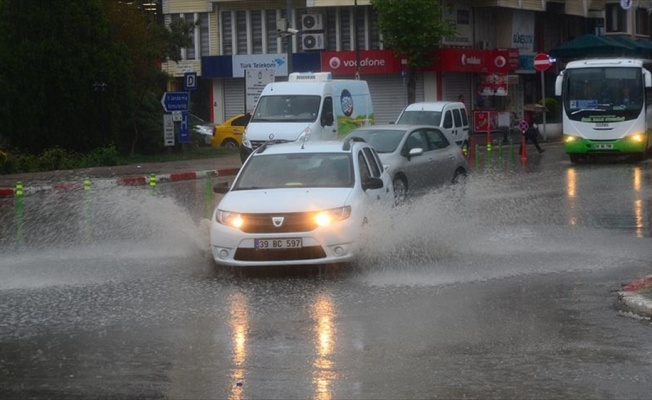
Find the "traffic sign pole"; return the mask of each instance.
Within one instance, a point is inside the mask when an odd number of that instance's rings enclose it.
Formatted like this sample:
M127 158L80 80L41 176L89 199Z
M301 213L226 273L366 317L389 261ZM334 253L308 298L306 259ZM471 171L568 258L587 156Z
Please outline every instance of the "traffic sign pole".
M542 102L545 107L545 83L544 72L553 64L548 54L544 53L537 53L534 58L534 66L536 70L540 71L541 80L542 96ZM543 115L543 134L542 134L544 141L547 140L546 123L546 113L544 110Z

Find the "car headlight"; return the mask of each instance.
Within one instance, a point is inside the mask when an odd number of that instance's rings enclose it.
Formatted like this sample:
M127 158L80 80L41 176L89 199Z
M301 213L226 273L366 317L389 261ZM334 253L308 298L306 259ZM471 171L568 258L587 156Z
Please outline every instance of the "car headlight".
M581 138L577 136L569 135L564 135L563 139L564 143L573 143L578 141L582 139Z
M351 216L351 207L349 206L342 207L326 210L319 212L314 215L314 220L318 226L327 226L335 222L347 219Z
M228 226L240 229L244 223L244 221L240 213L231 212L223 210L217 210L216 217L216 222Z
M641 143L644 141L644 135L640 134L635 134L627 137L627 139L634 142Z
M301 133L297 139L297 141L304 141L309 140L312 134L311 128L307 127Z
M243 146L252 149L250 148L254 148L253 147L251 143L248 138L246 133L244 133L242 137L242 141L241 142Z

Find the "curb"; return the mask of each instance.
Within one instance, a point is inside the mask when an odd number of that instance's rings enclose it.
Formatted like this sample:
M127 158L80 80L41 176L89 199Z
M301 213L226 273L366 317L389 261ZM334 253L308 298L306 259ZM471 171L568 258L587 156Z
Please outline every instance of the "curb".
M150 184L152 180L159 183L172 182L201 179L206 177L231 176L238 174L239 168L198 171L180 172L176 173L129 176L117 178L99 178L92 181L95 186L103 188L114 186L134 186ZM77 182L60 182L49 185L29 186L22 187L22 195L26 195L51 191L78 190L83 189L83 181ZM16 196L16 189L11 187L0 187L0 198L12 197Z
M623 286L622 290L618 292L618 302L620 307L625 310L637 315L648 319L652 319L652 299L642 295L639 292L652 286L652 275L651 275L637 279Z

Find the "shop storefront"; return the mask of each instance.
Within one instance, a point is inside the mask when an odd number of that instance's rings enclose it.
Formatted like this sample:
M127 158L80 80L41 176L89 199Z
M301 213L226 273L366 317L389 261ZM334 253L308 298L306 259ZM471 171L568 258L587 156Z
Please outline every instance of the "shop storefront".
M334 79L354 79L359 72L360 78L367 81L370 89L377 123L388 123L394 121L407 103L407 80L401 60L388 50L354 52L350 51L303 53L294 54L292 60L292 70L296 72L331 72ZM222 121L234 115L243 113L245 108L245 91L244 74L248 68L273 70L277 81L287 80L288 71L287 54L268 54L260 55L211 56L202 58L202 78L212 80L212 121ZM417 101L424 101L424 74L417 74L416 97ZM359 59L360 69L355 67Z

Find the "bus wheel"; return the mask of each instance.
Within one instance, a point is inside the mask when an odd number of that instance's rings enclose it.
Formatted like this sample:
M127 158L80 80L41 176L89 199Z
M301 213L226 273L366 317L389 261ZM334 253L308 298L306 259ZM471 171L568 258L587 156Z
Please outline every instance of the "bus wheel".
M571 163L576 163L580 161L580 156L577 154L569 154L570 159Z

